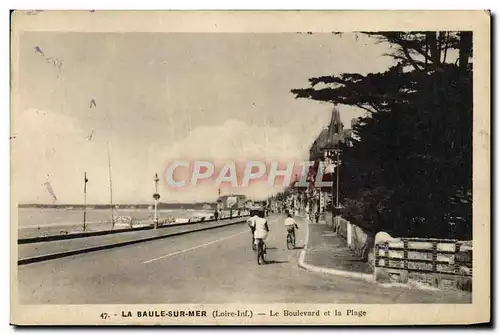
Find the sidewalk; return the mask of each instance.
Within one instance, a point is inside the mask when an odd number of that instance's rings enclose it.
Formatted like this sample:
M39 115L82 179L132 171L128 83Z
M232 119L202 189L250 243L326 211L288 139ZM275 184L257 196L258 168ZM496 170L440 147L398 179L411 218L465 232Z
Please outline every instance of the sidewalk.
M301 256L299 263L302 267L313 271L329 273L354 277L371 280L374 270L370 265L362 260L347 246L347 242L340 236L333 232L332 228L324 223L314 223L308 222L308 235L306 239L306 248Z

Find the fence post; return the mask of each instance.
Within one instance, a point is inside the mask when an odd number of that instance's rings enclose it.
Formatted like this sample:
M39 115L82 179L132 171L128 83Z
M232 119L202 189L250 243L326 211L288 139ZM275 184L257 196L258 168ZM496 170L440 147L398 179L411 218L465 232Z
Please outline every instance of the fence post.
M388 267L390 266L389 253L389 242L385 242L385 257L384 266Z
M434 273L437 272L437 242L433 242L432 252L432 270Z
M403 265L405 270L409 269L408 268L408 241L409 240L405 239L403 241L404 250L403 251Z
M454 270L455 274L459 274L460 270L460 265L457 260L457 256L460 251L461 245L462 244L458 241L456 241L455 244L454 265Z

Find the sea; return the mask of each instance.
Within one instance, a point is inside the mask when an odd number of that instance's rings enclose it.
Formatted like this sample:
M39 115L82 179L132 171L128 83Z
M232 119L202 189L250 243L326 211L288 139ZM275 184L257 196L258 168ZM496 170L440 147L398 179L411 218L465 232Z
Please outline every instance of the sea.
M77 224L83 222L83 209L79 208L75 209L67 208L18 208L18 229L35 227L68 226ZM208 218L213 215L213 210L179 209L163 209L158 211L159 220L169 219L177 223L187 222L191 218L198 218L203 217ZM112 214L116 217L133 217L135 221L148 220L154 218L154 211L146 208L142 209L114 209ZM111 222L111 209L87 209L86 214L86 222L90 224L97 223Z

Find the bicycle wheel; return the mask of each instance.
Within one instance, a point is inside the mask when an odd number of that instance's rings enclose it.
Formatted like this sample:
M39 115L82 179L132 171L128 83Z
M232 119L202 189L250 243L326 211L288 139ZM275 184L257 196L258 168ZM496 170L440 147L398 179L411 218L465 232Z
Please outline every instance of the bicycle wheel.
M287 246L288 250L294 249L293 248L293 243L291 235L288 232L287 237Z

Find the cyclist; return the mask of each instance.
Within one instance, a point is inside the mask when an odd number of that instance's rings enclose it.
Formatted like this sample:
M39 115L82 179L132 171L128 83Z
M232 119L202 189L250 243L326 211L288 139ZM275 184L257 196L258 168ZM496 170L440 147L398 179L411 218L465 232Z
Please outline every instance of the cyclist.
M295 229L298 229L298 226L296 222L292 217L292 216L291 212L288 212L287 217L284 221L285 226L287 230L287 232L291 234L293 241L294 244L295 242Z
M255 210L251 210L250 213L251 216L248 220L247 218L247 223L251 231L252 237L252 249L256 250L255 249L254 238L255 226L255 222L258 217L258 212Z
M256 245L259 238L260 239L264 242L270 230L266 219L264 219L264 214L265 214L263 210L260 210L258 216L254 222L254 240ZM264 245L264 254L265 252L265 243Z

